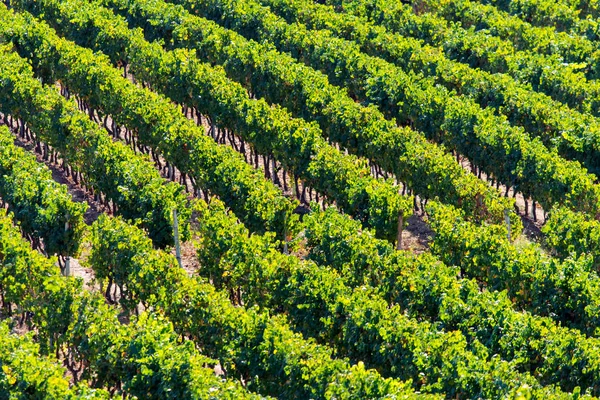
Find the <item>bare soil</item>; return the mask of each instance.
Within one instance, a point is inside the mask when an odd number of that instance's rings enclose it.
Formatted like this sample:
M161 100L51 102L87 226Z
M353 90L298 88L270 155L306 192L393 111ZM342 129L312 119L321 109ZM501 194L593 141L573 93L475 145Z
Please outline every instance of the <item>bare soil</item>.
M407 224L402 233L402 250L409 250L417 254L423 253L429 249L429 246L434 234L429 225L425 222L422 214L416 212L408 219Z

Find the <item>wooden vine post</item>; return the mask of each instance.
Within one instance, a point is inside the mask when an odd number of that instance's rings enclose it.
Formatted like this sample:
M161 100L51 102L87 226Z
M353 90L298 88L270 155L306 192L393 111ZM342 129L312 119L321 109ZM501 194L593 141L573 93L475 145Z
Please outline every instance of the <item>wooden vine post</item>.
M68 249L67 255L65 261L64 275L67 277L70 276L70 255L69 250L71 249ZM65 228L65 233L67 233L70 228L69 219L70 218L69 214L66 215Z
M399 213L398 219L397 236L397 242L396 247L397 251L402 249L402 242L403 222L403 214L401 210Z
M284 248L283 250L285 255L288 255L289 253L288 240L287 235L288 237L287 220L287 213L284 213Z
M505 222L507 226L507 238L510 242L511 240L511 223L510 221L509 210L505 208L504 213Z
M176 257L178 264L180 268L183 268L182 264L181 253L180 242L179 233L179 229L177 211L176 209L173 209L173 228L175 247L176 253Z

